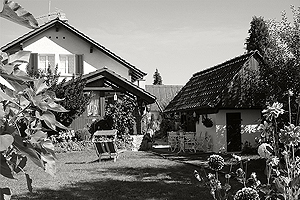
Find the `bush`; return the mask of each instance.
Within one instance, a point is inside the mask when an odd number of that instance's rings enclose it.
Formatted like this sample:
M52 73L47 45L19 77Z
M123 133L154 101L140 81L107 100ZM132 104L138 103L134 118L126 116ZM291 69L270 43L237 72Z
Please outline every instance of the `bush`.
M88 130L87 128L82 128L84 129L77 130L75 133L75 137L77 140L78 141L83 141L90 140L91 138L91 134Z
M112 119L108 117L104 118L106 119L100 119L100 120L98 119L91 124L88 130L91 135L93 135L96 131L101 130L112 130L113 124Z
M54 143L54 151L57 153L63 153L75 151L82 151L84 150L93 148L93 144L92 142L80 141L74 141L70 140L70 141L67 142L67 141L56 143Z
M131 135L120 135L117 137L116 144L117 148L120 149L131 150L133 147L132 141L133 141L132 137L129 136Z

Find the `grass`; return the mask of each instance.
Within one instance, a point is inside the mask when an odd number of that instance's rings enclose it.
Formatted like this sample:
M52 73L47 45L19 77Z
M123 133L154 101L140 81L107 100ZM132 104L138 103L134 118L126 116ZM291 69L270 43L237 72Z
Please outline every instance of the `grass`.
M38 168L29 160L25 169L32 179L33 193L28 192L26 184L25 176L21 173L16 176L16 180L1 178L0 187L7 187L11 188L13 194L12 199L17 199L21 200L30 199L36 200L59 199L69 200L74 199L134 199L141 199L145 200L156 199L160 200L171 199L212 199L207 188L206 188L194 178L193 172L197 167L170 160L154 154L150 152L138 152L126 151L121 153L117 161L107 160L100 162L95 162L98 158L94 149L85 151L66 153L60 153L57 155L58 159L57 164L57 173L55 177L45 174L42 169Z

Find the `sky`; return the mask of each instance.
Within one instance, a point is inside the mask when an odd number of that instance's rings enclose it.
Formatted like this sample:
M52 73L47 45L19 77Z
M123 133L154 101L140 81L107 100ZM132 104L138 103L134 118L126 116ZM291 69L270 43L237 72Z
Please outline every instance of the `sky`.
M281 11L286 11L291 21L291 12L290 5L300 6L300 0L83 0L13 0L37 17L59 10L67 15L68 23L89 37L136 67L148 74L144 83L148 85L153 83L153 74L157 68L165 85L185 85L194 73L198 72L245 53L245 39L249 36L248 31L253 16L261 16L265 19L272 19L281 20ZM31 30L0 17L0 47L30 31ZM38 20L39 24L46 23L46 18ZM4 0L0 0L0 9L2 10Z

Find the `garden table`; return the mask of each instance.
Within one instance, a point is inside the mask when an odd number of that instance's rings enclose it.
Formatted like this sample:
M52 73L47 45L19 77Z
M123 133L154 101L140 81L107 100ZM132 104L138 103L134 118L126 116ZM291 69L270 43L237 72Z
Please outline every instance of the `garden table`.
M107 156L108 154L109 158L113 157L115 162L118 156L117 148L115 143L116 141L117 134L117 130L101 130L95 132L92 138L92 142L94 143L96 150L96 152L99 158L99 161L101 161L101 156L106 154Z

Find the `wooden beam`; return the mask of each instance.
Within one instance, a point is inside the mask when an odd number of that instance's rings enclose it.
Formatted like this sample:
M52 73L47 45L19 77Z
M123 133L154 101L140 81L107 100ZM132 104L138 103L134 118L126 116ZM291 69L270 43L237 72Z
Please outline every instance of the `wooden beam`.
M84 91L96 91L94 90L99 91L116 91L110 87L86 87L85 86Z

